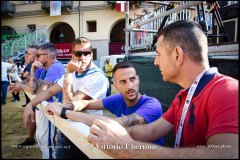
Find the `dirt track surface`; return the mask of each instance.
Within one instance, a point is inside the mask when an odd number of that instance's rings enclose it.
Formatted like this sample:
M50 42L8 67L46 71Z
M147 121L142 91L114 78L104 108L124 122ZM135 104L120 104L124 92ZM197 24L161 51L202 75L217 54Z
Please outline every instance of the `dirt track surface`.
M17 144L22 143L28 136L28 129L24 129L23 126L23 117L22 119L24 109L25 108L21 106L26 103L24 93L20 94L20 98L21 100L17 102L11 102L11 97L13 96L9 93L8 93L6 101L6 105L1 106L1 132L2 130L1 139L1 158L4 159L41 159L41 152L37 145L37 144L28 147L30 148L24 147L26 148L17 148Z

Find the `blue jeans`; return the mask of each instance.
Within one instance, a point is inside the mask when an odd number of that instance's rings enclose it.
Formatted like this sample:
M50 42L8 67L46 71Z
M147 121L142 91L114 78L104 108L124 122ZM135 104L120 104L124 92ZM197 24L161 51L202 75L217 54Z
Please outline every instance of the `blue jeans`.
M56 148L55 153L56 159L64 159L64 149L65 141L65 137L58 128L57 131L57 135Z
M6 100L7 94L9 83L8 81L1 81L2 85L2 104L6 104Z

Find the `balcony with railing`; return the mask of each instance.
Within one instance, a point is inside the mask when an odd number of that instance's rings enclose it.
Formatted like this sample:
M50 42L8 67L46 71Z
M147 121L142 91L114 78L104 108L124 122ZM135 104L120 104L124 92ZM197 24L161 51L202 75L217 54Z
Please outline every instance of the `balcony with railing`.
M3 57L4 56L6 58L13 57L14 60L18 60L22 58L24 55L25 51L26 51L28 46L33 45L39 45L46 42L46 34L47 28L48 27L44 26L35 31L28 34L25 34L20 38L16 40L10 42L2 43L1 52Z
M163 2L158 2L162 5L161 6L153 11L154 12L149 12L136 18L132 20L129 26L131 28L130 31L130 50L148 49L151 48L152 42L153 44L154 37L157 33L159 28L163 25L165 26L175 21L180 20L187 20L191 19L192 12L196 9L192 6L195 6L190 4L195 2L188 3L190 2L186 1L181 1L177 3ZM165 16L163 15L169 12L170 12L172 13ZM207 15L211 18L211 13ZM169 9L175 10L174 12ZM165 19L168 15L169 17ZM168 5L172 4L172 6Z
M64 13L71 13L71 9L73 8L73 1L61 1L61 12ZM41 1L41 8L49 13L50 11L50 1Z
M1 1L1 17L4 19L8 18L12 18L14 17L15 9L16 11L15 5L14 3L7 1Z

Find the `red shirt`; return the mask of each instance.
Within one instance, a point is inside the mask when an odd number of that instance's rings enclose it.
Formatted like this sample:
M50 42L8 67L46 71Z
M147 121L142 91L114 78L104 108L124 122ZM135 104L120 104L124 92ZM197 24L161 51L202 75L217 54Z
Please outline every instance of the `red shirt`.
M194 147L206 145L207 139L211 136L215 134L222 133L238 133L238 80L232 78L218 73L211 68L201 79L196 89L190 105L189 106L184 122L180 144L180 147ZM175 137L178 129L183 108L187 95L187 90L181 90L176 96L167 112L163 116L163 118L174 125L174 134Z

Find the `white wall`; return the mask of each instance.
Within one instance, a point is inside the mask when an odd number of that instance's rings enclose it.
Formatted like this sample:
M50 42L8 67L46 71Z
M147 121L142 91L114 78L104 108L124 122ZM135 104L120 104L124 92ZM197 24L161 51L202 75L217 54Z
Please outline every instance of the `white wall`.
M93 48L97 48L97 60L100 60L100 57L109 55L109 44L108 46L109 40L107 39L102 39L100 40L92 40L92 44Z

